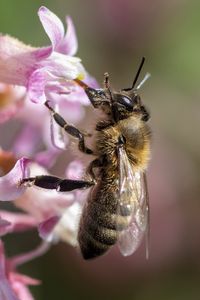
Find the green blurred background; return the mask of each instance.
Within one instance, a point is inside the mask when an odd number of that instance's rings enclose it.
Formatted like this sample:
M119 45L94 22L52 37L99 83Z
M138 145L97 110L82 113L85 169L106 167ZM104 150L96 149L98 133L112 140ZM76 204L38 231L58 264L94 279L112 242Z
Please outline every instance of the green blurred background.
M82 58L84 66L101 84L104 71L109 71L113 87L119 88L128 87L131 83L142 55L147 58L143 73L150 72L152 76L145 84L141 91L142 98L151 111L153 133L152 158L148 173L151 213L151 226L150 259L146 262L144 244L133 257L123 258L115 248L107 255L91 262L84 262L76 250L65 244L56 245L44 256L26 265L22 271L42 280L42 286L31 288L36 300L94 299L157 300L200 299L200 238L200 209L199 188L200 146L199 129L200 109L200 2L193 0L146 1L126 0L82 0L54 1L0 0L0 32L12 35L29 44L36 46L45 45L49 43L37 16L37 9L44 4L64 21L65 15L71 15L76 26L79 43L78 55ZM24 235L25 245L32 245L34 234ZM15 244L8 252L17 251L22 246ZM10 239L10 245L20 241Z

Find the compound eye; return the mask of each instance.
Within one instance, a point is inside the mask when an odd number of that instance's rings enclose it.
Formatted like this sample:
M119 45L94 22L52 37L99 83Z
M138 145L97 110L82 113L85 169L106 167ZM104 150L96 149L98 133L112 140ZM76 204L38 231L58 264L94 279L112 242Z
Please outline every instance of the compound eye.
M117 103L121 104L122 105L128 110L132 111L133 109L133 101L129 98L123 95L119 95L121 94L117 95Z

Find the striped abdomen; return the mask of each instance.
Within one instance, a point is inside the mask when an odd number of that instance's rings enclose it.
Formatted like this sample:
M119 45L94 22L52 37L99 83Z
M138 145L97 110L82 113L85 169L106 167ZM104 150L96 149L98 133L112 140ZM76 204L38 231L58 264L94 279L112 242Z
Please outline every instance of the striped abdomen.
M94 187L84 208L83 211L80 222L78 237L79 244L82 254L85 259L90 259L96 257L105 253L110 247L116 243L119 233L119 231L127 227L129 223L130 217L129 217L131 212L123 212L124 216L120 216L118 209L119 200L117 196L116 185L106 183L102 181Z

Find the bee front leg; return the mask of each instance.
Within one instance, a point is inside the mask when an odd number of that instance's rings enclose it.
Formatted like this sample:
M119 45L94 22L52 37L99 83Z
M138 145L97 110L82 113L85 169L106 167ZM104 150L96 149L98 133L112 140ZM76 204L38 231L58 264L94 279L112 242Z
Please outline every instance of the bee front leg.
M56 112L49 104L50 103L46 102L45 105L50 111L56 123L61 127L70 135L78 139L79 141L79 150L87 154L93 154L93 151L90 149L86 147L85 142L84 136L87 135L88 137L88 134L85 134L83 133L78 129L72 125L70 125L57 113Z
M41 176L32 177L23 179L21 180L20 185L31 186L36 186L45 189L54 189L57 191L62 192L66 192L71 191L77 189L85 189L91 187L95 183L92 181L76 180L64 179L52 176L45 175L41 175Z

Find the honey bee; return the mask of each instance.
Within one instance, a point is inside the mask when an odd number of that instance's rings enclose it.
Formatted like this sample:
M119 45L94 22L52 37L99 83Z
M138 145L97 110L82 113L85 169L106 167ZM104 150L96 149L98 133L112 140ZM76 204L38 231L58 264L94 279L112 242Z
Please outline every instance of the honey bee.
M50 111L55 122L60 126L69 134L79 140L78 144L79 150L89 155L94 155L95 159L91 161L86 172L89 180L77 180L63 179L52 176L39 176L23 179L22 183L31 183L37 186L48 189L55 189L60 192L71 191L75 189L83 189L90 188L90 192L87 200L84 205L80 221L78 233L78 241L82 255L84 259L89 259L97 257L107 252L110 247L117 243L121 252L124 256L131 255L139 246L145 234L148 241L149 219L149 209L146 173L147 166L150 156L151 131L147 123L150 116L138 94L138 90L148 77L148 73L139 85L135 87L137 81L145 59L143 57L141 62L131 88L125 88L115 92L111 88L108 74L106 73L104 79L104 88L96 89L90 87L82 81L77 79L74 81L84 89L90 101L94 108L99 109L104 112L104 119L97 122L95 130L96 132L94 145L92 150L86 146L85 141L86 135L74 126L69 124L50 106L49 102L44 103Z

